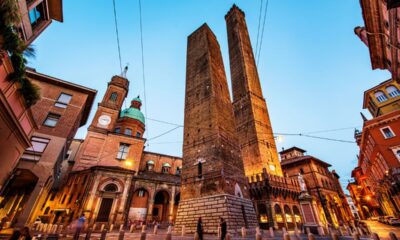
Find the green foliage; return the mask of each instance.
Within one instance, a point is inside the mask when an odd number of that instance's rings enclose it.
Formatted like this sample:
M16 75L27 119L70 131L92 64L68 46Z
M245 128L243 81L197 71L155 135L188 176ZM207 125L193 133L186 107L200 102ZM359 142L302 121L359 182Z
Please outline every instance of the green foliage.
M25 102L28 107L36 103L40 98L40 91L39 87L35 85L27 78L25 73L27 61L25 57L35 57L35 50L30 46L25 45L24 41L20 37L18 33L15 29L19 24L20 20L18 6L18 1L14 0L0 0L0 35L3 41L0 47L9 53L14 70L14 72L9 76L11 81L18 81L22 87L18 90L24 96Z
M22 95L23 95L27 105L30 106L31 106L37 102L40 98L40 89L37 85L33 84L30 80L24 77L24 78L21 79L21 87L19 90Z
M5 26L16 26L21 22L18 7L18 1L16 0L1 0L0 3L0 15L2 19L1 24Z

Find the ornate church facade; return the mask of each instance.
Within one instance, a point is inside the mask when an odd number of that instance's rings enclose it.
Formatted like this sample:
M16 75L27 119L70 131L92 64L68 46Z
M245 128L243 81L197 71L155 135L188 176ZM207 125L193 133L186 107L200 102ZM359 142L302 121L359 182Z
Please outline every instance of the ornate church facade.
M98 108L84 140L74 140L68 152L67 160L63 167L66 171L66 179L60 188L49 193L44 204L34 212L43 221L55 224L69 224L83 213L87 217L89 225L95 224L126 224L128 219L132 222L156 221L163 222L173 222L180 198L180 176L182 163L181 158L172 156L144 151L144 145L145 117L140 110L142 102L139 97L133 99L129 108L121 109L124 100L128 91L129 81L121 76L114 76L108 84L107 90Z

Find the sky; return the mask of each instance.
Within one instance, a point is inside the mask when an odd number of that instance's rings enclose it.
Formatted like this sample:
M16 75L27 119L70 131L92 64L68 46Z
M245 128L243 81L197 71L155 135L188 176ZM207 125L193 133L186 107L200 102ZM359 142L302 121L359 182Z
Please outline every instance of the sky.
M388 71L372 70L367 47L354 35L354 27L363 25L359 2L355 0L309 0L305 1L285 0L269 0L264 32L258 31L261 0L208 0L198 1L176 0L142 0L142 12L145 85L143 81L139 8L139 0L115 0L122 62L123 66L130 64L127 77L130 81L130 90L124 107L129 107L131 99L139 95L146 100L142 109L147 116L145 137L150 140L145 144L147 150L181 157L183 128L178 128L166 134L161 135L177 126L149 120L153 119L183 125L187 36L206 22L217 36L222 52L229 86L230 82L226 26L224 17L234 2L244 11L254 51L256 47L257 35L263 35L258 66L261 84L275 133L304 133L315 132L315 136L353 141L354 128L362 126L361 111L370 116L362 107L363 92L390 77ZM120 73L117 41L112 0L63 0L64 23L55 22L35 40L36 57L28 64L39 72L98 90L95 102L87 125L80 128L76 137L84 139L89 124L112 76ZM278 150L295 146L305 149L308 154L330 163L339 174L344 188L357 162L358 146L354 143L346 143L296 136L283 136L282 141L277 143ZM340 128L336 131L316 132Z

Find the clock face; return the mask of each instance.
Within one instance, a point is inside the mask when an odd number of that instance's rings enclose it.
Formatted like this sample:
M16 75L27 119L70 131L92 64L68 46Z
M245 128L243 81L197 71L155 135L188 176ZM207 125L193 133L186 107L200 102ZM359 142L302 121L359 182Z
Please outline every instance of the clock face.
M107 115L101 115L98 119L98 123L103 126L107 126L109 125L111 121L111 117Z

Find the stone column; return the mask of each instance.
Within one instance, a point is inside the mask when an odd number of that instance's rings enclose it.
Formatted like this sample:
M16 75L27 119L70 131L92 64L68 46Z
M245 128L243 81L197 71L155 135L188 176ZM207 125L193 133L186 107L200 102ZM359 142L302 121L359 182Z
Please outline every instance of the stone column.
M169 204L169 219L168 217L170 224L173 220L174 209L175 199L175 186L172 187L172 188Z
M147 215L146 217L147 221L151 221L152 219L152 214L154 203L154 199L149 199L148 202L148 208Z
M90 193L89 199L85 208L87 212L88 211L91 211L94 199L96 194L100 179L100 177L98 174L95 178L95 179L92 189L91 188L89 195Z
M125 181L124 188L124 190L121 197L120 198L120 206L118 212L119 213L121 213L121 215L117 216L117 222L122 224L123 216L123 215L125 208L128 196L128 190L130 189L131 177L127 177Z

